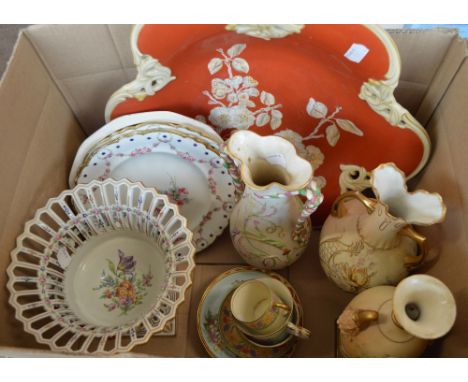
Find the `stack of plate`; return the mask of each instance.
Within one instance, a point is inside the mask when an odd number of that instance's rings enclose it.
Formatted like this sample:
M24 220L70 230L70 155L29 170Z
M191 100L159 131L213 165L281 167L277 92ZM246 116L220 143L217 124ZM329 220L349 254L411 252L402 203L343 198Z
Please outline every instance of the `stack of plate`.
M229 159L223 155L221 148L223 140L213 129L199 121L169 112L148 112L124 116L111 122L85 140L77 153L70 175L69 182L71 187L94 180L102 181L108 178L142 182L145 186L154 188L159 192L167 195L170 201L178 205L181 214L187 219L189 228L193 233L193 239L197 252L205 249L221 234L228 224L230 215L235 203L237 180L230 170Z

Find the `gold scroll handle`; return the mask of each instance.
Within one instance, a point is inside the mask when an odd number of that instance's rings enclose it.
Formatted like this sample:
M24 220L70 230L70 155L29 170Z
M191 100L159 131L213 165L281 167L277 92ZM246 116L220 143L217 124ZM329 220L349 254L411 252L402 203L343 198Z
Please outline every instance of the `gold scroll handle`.
M288 312L292 309L289 306L283 303L275 303L273 304L275 308L283 310L286 312Z
M427 256L427 241L426 237L417 232L409 224L400 230L399 234L410 238L414 240L418 246L418 255L406 255L404 258L404 265L408 268L412 268L420 265ZM364 205L369 213L371 213L375 210L376 200L368 198L358 191L351 191L342 194L337 198L332 207L331 212L332 216L339 218L345 216L347 212L344 202L351 199L356 199Z
M369 213L371 213L375 210L376 200L370 199L365 196L361 193L356 191L350 191L344 193L337 198L334 203L332 207L331 212L332 216L340 218L345 216L347 213L346 207L344 206L344 202L351 199L357 199L365 206Z
M406 236L414 240L418 246L418 255L409 255L405 256L404 261L405 266L409 268L415 267L420 265L426 257L428 252L427 245L427 241L426 237L417 232L409 225L402 229L399 233L402 236Z
M291 322L288 322L286 328L287 332L292 335L301 339L309 339L311 334L311 333L308 329L296 325Z

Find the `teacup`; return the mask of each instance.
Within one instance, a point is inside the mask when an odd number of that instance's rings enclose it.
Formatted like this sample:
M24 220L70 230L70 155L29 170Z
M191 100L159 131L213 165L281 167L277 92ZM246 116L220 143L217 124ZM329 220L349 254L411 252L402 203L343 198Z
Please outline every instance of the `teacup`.
M284 317L288 316L291 310L290 306L284 304L280 298L265 284L257 280L249 280L241 284L234 292L231 299L231 310L234 318L238 324L248 329L255 331L260 330L264 330L269 328L278 321L284 321Z
M282 346L290 341L295 337L293 335L286 331L275 337L275 336L264 339L260 339L256 338L241 330L239 330L240 334L244 339L257 347L266 348L273 348ZM298 307L294 303L293 321L296 325L299 324L299 318Z
M289 290L284 284L277 280L268 277L244 282L234 293L231 300L231 311L238 328L246 335L251 338L256 339L269 346L282 343L292 335L305 339L309 339L310 333L307 329L298 326L293 323L294 300ZM280 301L281 307L275 306ZM261 325L268 322L268 325Z

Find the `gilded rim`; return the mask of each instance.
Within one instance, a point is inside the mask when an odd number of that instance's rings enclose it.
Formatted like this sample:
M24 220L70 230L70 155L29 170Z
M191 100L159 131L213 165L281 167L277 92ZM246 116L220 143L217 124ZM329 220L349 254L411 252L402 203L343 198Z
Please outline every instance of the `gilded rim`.
M378 166L369 173L371 186L376 198L369 198L365 196L359 191L349 191L342 194L335 200L331 210L335 217L342 217L340 210L340 205L348 199L353 198L359 200L369 211L373 211L375 209L375 205L381 200L378 190L374 187L373 182L374 178L373 171L388 166L392 166L395 171L401 174L402 178L405 179L405 175L403 171L398 168L394 163L391 162L385 163ZM415 223L413 224L407 223L408 226L414 225L423 226L429 226L434 224L443 222L446 218L447 211L447 207L443 200L442 196L438 193L433 193L423 190L408 191L406 182L404 185L404 189L407 194L412 195L419 193L436 197L439 199L442 206L442 214L441 218L429 223ZM397 217L390 212L390 208L386 203L383 202L379 203L383 206L384 212L389 219L394 220L400 220L405 221L401 218Z
M293 297L297 305L299 311L302 313L302 304L299 297L290 283L282 276L277 273L269 271L263 270L250 266L242 266L233 268L222 273L213 279L205 290L202 296L198 305L197 312L197 332L202 344L209 356L213 358L217 358L217 356L211 351L209 346L206 342L203 335L201 327L202 313L202 308L208 295L217 284L223 279L228 276L232 274L244 272L249 272L253 271L262 273L269 276L276 278L285 284L290 290L294 291ZM289 355L293 353L295 346L293 346Z
M160 122L152 120L149 121L141 122L122 127L115 131L107 135L102 138L89 149L86 152L88 153L96 148L102 140L114 135L114 134L128 130L135 129L136 126L150 125L151 124L159 125L159 127L167 126L175 129L179 128L183 128L192 132L195 136L199 135L210 141L214 142L215 145L219 145L220 143L212 137L198 128L189 124L184 123L168 122ZM76 178L76 174L78 170L74 170L73 165L69 178L70 187L74 187L76 184L75 180ZM87 155L86 153L85 159Z
M420 193L438 198L442 206L442 214L441 218L432 222L428 223L414 223L415 225L422 226L429 226L433 224L445 222L447 211L447 207L443 200L442 196L438 193L432 193L426 190L416 190L411 192L409 191L406 183L404 183L404 191L409 195L414 195ZM377 199L380 200L380 195L378 191L374 186L373 182L374 178L373 172L381 168L388 166L392 166L395 171L401 174L404 180L406 176L404 172L397 167L393 162L386 163L381 164L374 169L370 174L370 183L373 191ZM389 207L384 203L387 215L396 219L389 211Z
M121 128L111 133L103 139L107 138L107 137L123 133L127 130L134 128L138 128L147 125L160 125L160 127L166 126L172 128L176 129L181 128L188 130L196 136L198 135L204 138L208 141L214 142L213 146L222 144L224 142L218 142L215 137L210 135L199 128L195 126L191 125L187 123L167 122L160 122L151 120L149 121L141 122L137 123L127 126Z
M221 150L212 145L208 142L197 137L198 132L194 132L194 135L172 130L168 130L163 127L156 127L142 131L136 130L140 127L150 124L145 122L125 127L107 136L94 145L87 153L76 172L73 180L76 185L82 171L89 163L92 157L103 147L117 142L122 139L136 135L145 135L150 133L159 131L174 134L186 138L191 139L204 146L208 150L214 153L221 158L222 158ZM183 124L168 124L158 123L158 124L175 128L181 127L191 131L191 126L187 126ZM202 135L205 139L212 140L208 136Z
M229 156L235 160L240 163L239 170L241 180L252 189L256 190L261 191L267 190L273 187L277 187L286 192L291 192L306 188L312 181L314 177L314 171L310 162L304 159L298 154L297 149L293 143L284 138L278 136L270 135L266 136L262 136L258 134L251 131L247 130L248 133L255 137L255 139L274 139L279 141L283 141L290 149L300 161L307 163L311 169L311 174L308 179L298 186L287 186L278 182L274 181L264 186L259 186L254 183L249 181L247 183L246 180L245 174L250 171L248 167L231 149L230 141L232 137L227 141L226 147L226 151ZM236 131L232 136L236 134L241 134L245 131Z

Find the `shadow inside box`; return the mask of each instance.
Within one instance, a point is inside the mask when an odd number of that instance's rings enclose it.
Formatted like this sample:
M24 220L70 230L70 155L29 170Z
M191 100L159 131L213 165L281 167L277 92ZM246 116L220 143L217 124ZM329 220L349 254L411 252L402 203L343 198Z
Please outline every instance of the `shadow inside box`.
M4 310L8 311L8 329L12 338L13 338L21 344L21 347L36 349L49 350L49 348L47 345L38 343L35 339L33 335L25 331L22 323L16 319L15 313L16 313L15 309L9 304L5 304ZM17 346L17 343L13 344L7 346Z
M421 357L424 358L439 358L441 357L443 340L439 339L429 344L426 350L422 355Z

